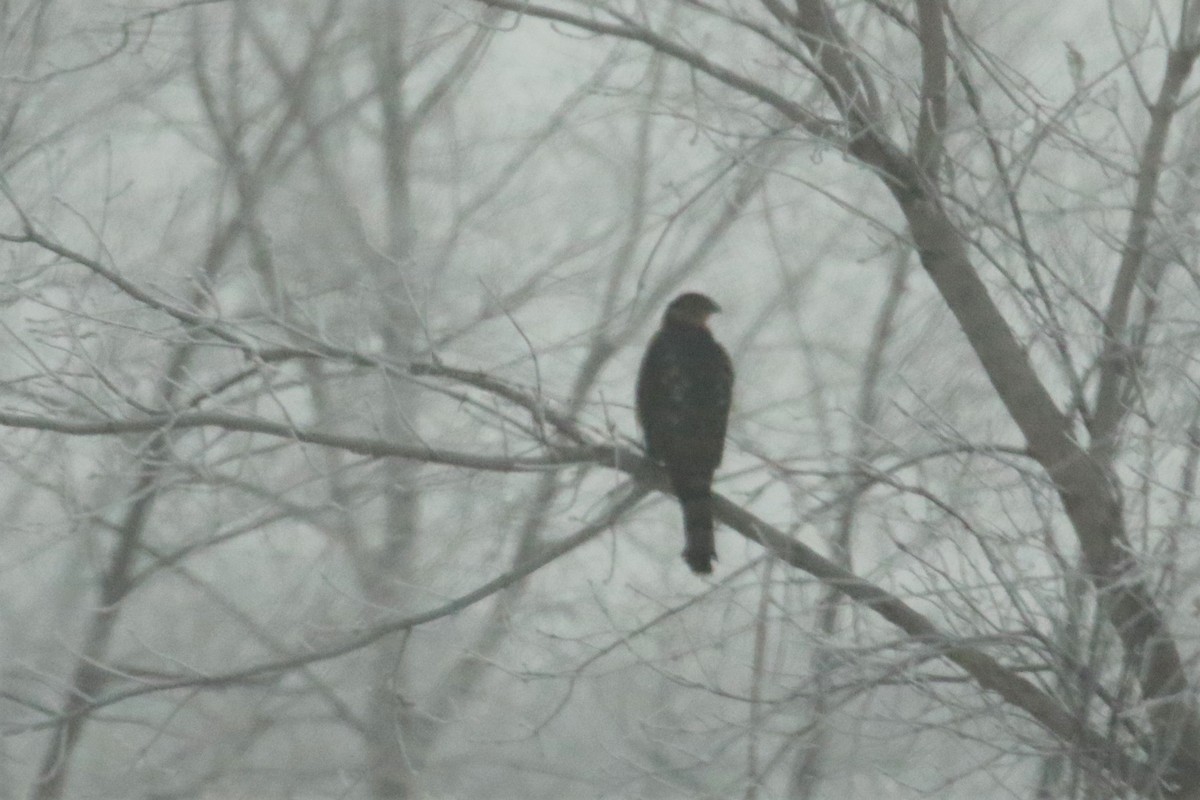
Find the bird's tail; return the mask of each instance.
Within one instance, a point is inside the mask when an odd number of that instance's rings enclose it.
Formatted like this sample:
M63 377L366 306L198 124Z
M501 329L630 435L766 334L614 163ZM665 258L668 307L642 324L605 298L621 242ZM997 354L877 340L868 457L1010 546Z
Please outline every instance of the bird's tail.
M684 520L686 543L683 556L692 571L698 574L708 574L712 572L712 560L716 559L712 499L710 494L702 497L692 497L681 500Z
M691 475L673 475L672 479L682 507L686 545L682 555L692 571L698 574L708 574L712 572L712 561L716 558L712 499L711 492L711 477Z

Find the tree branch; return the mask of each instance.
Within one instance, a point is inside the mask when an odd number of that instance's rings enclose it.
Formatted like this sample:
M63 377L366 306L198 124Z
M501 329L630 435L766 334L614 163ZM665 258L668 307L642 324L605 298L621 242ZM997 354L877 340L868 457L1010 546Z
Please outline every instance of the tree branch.
M208 427L231 431L261 434L333 448L368 456L402 459L497 472L525 472L593 461L596 455L595 448L581 447L554 449L541 457L493 456L395 443L368 437L304 430L288 424L218 412L190 412L177 415L162 415L136 419L88 420L68 420L4 412L0 412L0 426L46 431L75 436L91 436L162 432L169 430Z
M649 493L649 487L627 484L602 516L564 539L547 545L533 557L472 591L430 610L412 615L394 615L350 636L338 643L239 669L205 675L182 676L160 681L150 681L87 699L81 706L70 711L72 717L87 715L101 708L129 699L154 693L184 688L222 688L258 680L266 676L295 670L361 650L385 637L456 614L511 585L604 532ZM40 729L61 723L65 715L35 723L11 725L3 732L10 734Z
M948 57L947 40L942 17L943 13L942 0L916 0L922 63L922 80L918 129L915 144L916 159L923 172L932 179L936 176L947 119L947 65Z
M580 15L519 0L475 0L485 6L516 12L521 15L570 24L574 27L600 34L642 43L691 67L778 110L791 120L815 135L836 139L837 127L830 122L810 113L801 105L768 87L715 62L700 53L656 33L648 28L625 24L608 23Z
M941 651L943 656L963 669L982 688L997 692L1009 703L1025 711L1043 727L1118 778L1144 790L1156 785L1159 777L1153 768L1126 755L1105 737L1089 729L1053 697L979 649L946 634L900 598L827 559L745 509L718 495L714 497L716 517L746 538L757 543L788 564L810 574L907 633L913 639ZM330 646L222 673L181 677L117 690L92 699L73 714L85 714L135 696L183 688L222 687L260 679L265 675L289 671L360 650L386 636L453 615L524 578L554 560L602 533L652 490L669 491L666 476L638 454L623 448L608 448L595 454L595 462L629 474L637 483L612 504L603 516L565 539L547 546L532 558L474 590L427 612L390 618ZM26 731L57 723L57 719L22 725L8 732Z
M1185 44L1187 37L1181 32L1179 43L1168 53L1165 75L1156 100L1150 111L1150 126L1139 163L1136 191L1117 273L1104 322L1104 346L1099 359L1100 378L1095 399L1090 454L1104 465L1110 464L1114 455L1118 429L1125 413L1121 400L1132 366L1126 334L1131 297L1145 261L1148 236L1154 221L1159 183L1164 166L1165 150L1171 124L1177 114L1179 97L1200 52L1196 45Z
M864 67L849 48L833 12L823 0L796 0L795 30L821 67L822 77L849 130L848 152L881 176L903 213L925 270L961 326L1004 407L1024 435L1030 451L1054 483L1080 543L1091 580L1106 599L1105 607L1131 663L1139 665L1138 681L1163 752L1158 755L1171 764L1172 778L1185 783L1200 782L1200 726L1176 641L1141 577L1126 534L1120 499L1107 468L1079 445L1068 417L1058 407L971 262L965 240L941 203L936 185L927 179L919 164L885 135L883 122L873 111ZM712 64L699 55L643 28L602 23L556 10L507 0L478 0L488 5L504 7L607 35L642 42L772 106L800 124L810 116L792 102L752 80ZM1111 323L1124 327L1128 300L1144 247L1159 169L1145 171L1138 195L1148 213L1134 218L1126 251L1127 263L1115 292ZM993 665L970 654L958 663L984 686L999 691L1010 702L1033 713L1035 686L997 677ZM1166 124L1195 55L1189 49L1186 60L1176 47L1169 64L1158 124L1165 142ZM904 608L864 590L855 598L917 636L927 620L910 618ZM1097 430L1118 422L1119 375L1113 373L1102 384L1105 402L1114 406ZM1047 728L1073 742L1076 720L1048 713L1037 717ZM834 583L845 578L828 572L824 564L802 567ZM1162 152L1151 149L1150 156L1161 161ZM939 85L937 77L928 82L932 91ZM1120 331L1110 330L1110 344Z

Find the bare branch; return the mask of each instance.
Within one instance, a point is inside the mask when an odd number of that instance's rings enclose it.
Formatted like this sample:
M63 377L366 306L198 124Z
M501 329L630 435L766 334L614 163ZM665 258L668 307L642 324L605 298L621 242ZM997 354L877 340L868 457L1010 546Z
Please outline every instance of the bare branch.
M190 412L182 414L120 420L68 420L0 412L0 426L45 431L77 436L115 435L133 433L158 433L170 430L209 427L230 431L262 434L376 457L395 458L498 472L524 472L592 461L595 457L595 449L585 447L556 450L543 457L487 456L412 445L404 445L366 437L303 430L287 424L217 412Z
M1165 75L1156 100L1150 111L1150 125L1140 159L1135 195L1117 274L1105 317L1104 346L1099 359L1100 379L1093 408L1091 456L1107 466L1113 460L1119 425L1125 414L1121 401L1132 368L1127 337L1127 325L1132 294L1146 259L1147 242L1154 220L1159 182L1161 177L1169 132L1177 111L1179 97L1200 52L1200 45L1185 44L1186 38L1181 32L1179 43L1168 53Z
M387 617L368 628L348 636L341 642L268 662L216 674L177 677L164 681L152 681L88 699L81 707L70 712L74 716L85 716L101 708L132 698L180 688L221 688L258 680L265 676L291 671L358 651L384 638L458 613L491 596L605 532L648 494L649 488L627 485L615 492L616 498L598 519L565 538L547 545L530 559L475 589L435 608L424 612ZM6 733L34 730L61 723L60 717L36 723L10 726Z
M603 22L576 14L517 0L476 0L483 5L516 12L520 14L569 24L580 29L642 43L691 67L774 108L813 134L828 138L836 138L836 128L827 121L813 115L805 108L766 86L717 63L698 52L679 44L644 27Z
M942 151L942 143L947 123L947 65L948 59L947 40L942 18L943 14L942 0L917 0L917 18L922 61L922 82L920 98L921 105L915 147L916 160L924 172L931 177L936 175Z

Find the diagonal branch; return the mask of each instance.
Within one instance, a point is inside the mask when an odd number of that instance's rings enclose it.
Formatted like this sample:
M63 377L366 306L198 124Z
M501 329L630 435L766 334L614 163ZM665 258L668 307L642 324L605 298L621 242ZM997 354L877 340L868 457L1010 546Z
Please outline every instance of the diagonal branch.
M1057 700L977 647L952 637L895 595L827 559L745 509L717 495L714 510L720 520L751 541L756 542L793 567L805 571L907 633L913 639L941 651L942 655L965 671L981 688L995 692L1121 781L1128 781L1141 790L1149 790L1159 779L1153 768L1125 754L1104 736L1088 729ZM605 448L596 452L594 462L629 474L637 483L618 497L600 518L564 539L547 546L506 573L457 598L423 613L392 616L335 644L221 673L180 677L127 687L94 697L71 712L80 716L133 697L182 688L222 688L297 669L355 652L388 636L455 614L526 577L542 567L600 535L652 490L668 491L666 476L634 451L621 448ZM20 730L27 731L60 721L21 724Z
M969 646L944 633L930 620L896 596L845 569L746 510L717 496L715 510L717 517L748 539L760 543L783 561L810 574L904 631L913 639L942 650L943 656L963 669L982 688L996 692L1008 703L1024 711L1055 736L1076 748L1089 759L1121 781L1129 781L1142 790L1148 790L1157 785L1158 777L1153 768L1132 759L1113 744L1107 737L1089 729L1055 698L978 648Z

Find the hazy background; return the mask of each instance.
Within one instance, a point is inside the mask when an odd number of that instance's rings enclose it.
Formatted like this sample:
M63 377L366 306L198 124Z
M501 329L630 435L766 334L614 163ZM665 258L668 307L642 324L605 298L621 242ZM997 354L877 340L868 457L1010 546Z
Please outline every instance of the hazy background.
M638 448L631 393L639 357L667 301L680 290L706 291L725 308L712 325L737 365L736 402L718 492L927 615L946 635L1022 674L1115 748L1155 761L1136 662L1113 634L1052 481L1036 462L923 265L893 195L844 146L647 42L672 42L791 100L837 129L840 112L772 3L550 0L521 14L466 0L225 1L98 3L0 2L0 235L0 798L1118 797L1085 756L916 639L727 527L718 528L718 569L710 581L686 571L678 505L657 491L634 504L621 458ZM1176 4L979 2L942 8L952 60L937 184L980 276L1058 406L1086 439L1085 408L1103 372L1104 318L1124 245L1167 50L1184 24ZM1200 607L1192 504L1200 426L1195 208L1200 136L1190 82L1172 123L1131 318L1126 414L1112 475L1137 568L1193 676ZM877 92L878 130L908 151L916 136L923 68L913 2L829 4ZM660 39L607 35L540 18L549 9ZM579 546L547 550L581 531Z

